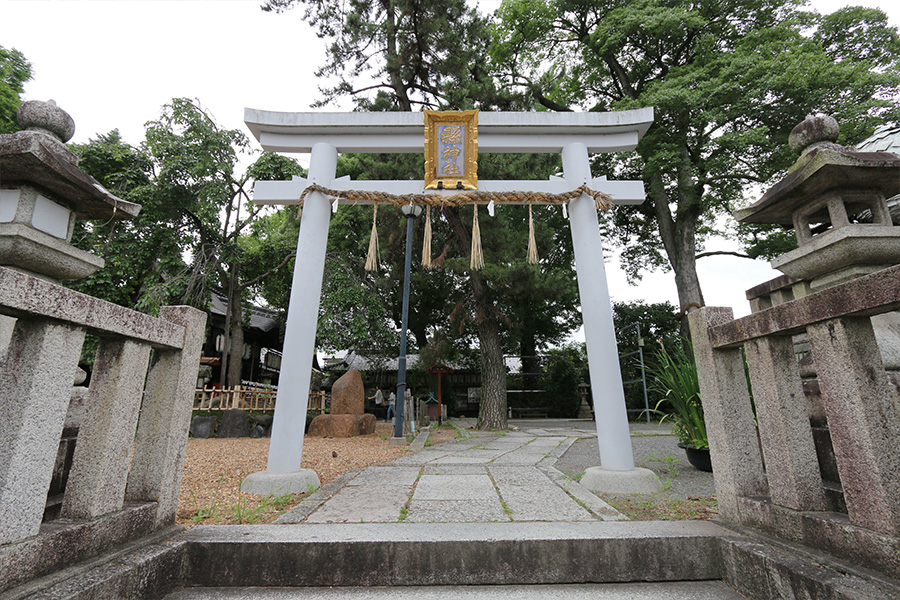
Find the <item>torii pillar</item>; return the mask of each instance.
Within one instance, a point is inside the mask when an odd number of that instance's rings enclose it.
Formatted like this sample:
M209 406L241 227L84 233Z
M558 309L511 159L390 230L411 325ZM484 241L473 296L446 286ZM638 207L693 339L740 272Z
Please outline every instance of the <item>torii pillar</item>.
M656 491L659 483L651 470L635 469L597 215L593 199L584 194L568 204L591 379L601 466L589 468L580 482L591 491L613 493L644 493ZM331 208L331 200L316 191L304 201L285 336L285 341L267 469L249 476L241 486L244 491L263 494L306 491L320 482L314 472L300 468L311 370L308 366L315 350L315 336ZM422 113L283 113L245 109L245 122L266 151L311 152L309 178L277 182L256 182L253 201L259 204L296 204L305 186L314 183L336 190L366 190L400 194L424 192L424 181L355 181L334 179L337 152L388 153L422 153L424 125ZM479 191L525 191L564 193L585 184L610 196L614 204L639 204L645 200L641 181L612 181L591 178L589 152L615 152L633 149L654 118L650 108L609 113L480 113L479 119L478 153L562 153L564 177L543 181L478 181ZM452 195L456 190L428 191Z

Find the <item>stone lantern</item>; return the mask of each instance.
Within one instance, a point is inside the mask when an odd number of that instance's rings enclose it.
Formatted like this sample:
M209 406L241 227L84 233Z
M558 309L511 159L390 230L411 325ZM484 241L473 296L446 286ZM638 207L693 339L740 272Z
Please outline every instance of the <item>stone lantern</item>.
M789 139L790 147L801 156L783 179L776 184L756 203L734 214L740 222L777 224L794 228L799 247L774 259L771 266L806 284L794 286L794 296L806 295L804 291L816 291L900 263L900 227L893 227L885 199L900 192L900 156L884 152L861 152L854 148L836 145L840 127L832 116L818 115L809 117L793 129Z
M108 219L137 216L141 206L125 201L110 193L93 178L78 168L78 158L63 145L74 135L75 126L71 117L52 101L29 101L22 104L16 117L23 131L0 136L0 264L56 282L86 277L104 265L101 258L77 248L70 243L76 219Z
M893 226L886 199L900 193L900 156L889 152L867 152L836 144L839 132L838 122L829 115L809 116L790 133L789 144L800 156L784 178L767 191L759 201L749 207L735 212L735 218L744 223L777 224L795 229L798 248L775 258L770 265L788 275L791 287L781 301L788 301L900 263L900 227ZM872 325L885 367L891 371L900 371L900 312L891 312L872 317Z

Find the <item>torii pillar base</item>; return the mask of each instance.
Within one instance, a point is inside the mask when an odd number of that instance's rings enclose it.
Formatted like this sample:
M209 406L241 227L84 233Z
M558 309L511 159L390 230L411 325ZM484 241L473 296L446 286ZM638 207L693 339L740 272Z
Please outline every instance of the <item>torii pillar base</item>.
M659 491L660 484L658 478L654 472L645 468L636 468L620 471L608 469L599 466L587 468L579 483L593 493L624 494L651 494Z
M265 471L252 473L241 482L241 491L266 496L282 496L287 494L304 493L311 493L320 487L320 481L318 475L312 469L300 469L299 471L280 473L273 473Z

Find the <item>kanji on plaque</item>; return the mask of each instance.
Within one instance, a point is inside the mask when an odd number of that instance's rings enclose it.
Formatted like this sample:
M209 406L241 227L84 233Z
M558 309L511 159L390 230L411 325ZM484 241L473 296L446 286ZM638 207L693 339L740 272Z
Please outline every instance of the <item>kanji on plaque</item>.
M461 166L464 162L465 158L464 148L465 134L464 128L458 124L438 125L437 177L459 175L463 173Z
M425 136L425 170L424 184L426 189L477 189L477 168L478 110L460 111L434 111L424 110Z

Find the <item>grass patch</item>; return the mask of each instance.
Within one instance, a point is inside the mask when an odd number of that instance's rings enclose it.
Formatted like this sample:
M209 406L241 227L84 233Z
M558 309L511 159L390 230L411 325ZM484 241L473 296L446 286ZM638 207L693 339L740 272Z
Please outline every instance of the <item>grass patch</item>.
M624 496L601 495L602 499L632 520L644 521L659 520L709 520L717 516L717 502L715 496L706 497L690 496L686 499L665 495L650 495Z
M208 505L199 506L195 498L189 518L194 524L257 524L270 522L288 510L300 503L310 492L305 493L287 494L280 496L270 496L259 499L242 495L237 502L229 506L216 501ZM314 486L311 491L315 490Z

